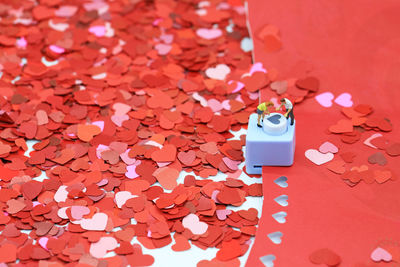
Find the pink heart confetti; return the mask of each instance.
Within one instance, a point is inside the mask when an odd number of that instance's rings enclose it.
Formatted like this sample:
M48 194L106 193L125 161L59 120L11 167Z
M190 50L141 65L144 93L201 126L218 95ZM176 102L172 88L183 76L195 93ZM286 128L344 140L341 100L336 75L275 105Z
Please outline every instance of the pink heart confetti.
M157 162L157 166L160 168L167 166L171 164L171 162Z
M212 199L216 202L214 203L220 203L217 199L217 195L218 195L220 191L219 190L215 190L212 192L211 199Z
M108 251L115 250L113 249L117 248L118 244L117 240L113 237L107 236L105 237L101 237L99 241L91 244L90 249L89 251L92 256L96 258L102 258L106 255Z
M217 112L221 110L222 110L223 107L222 106L221 102L217 101L219 100L213 99L209 99L207 102L208 106L212 109L213 112Z
M162 18L158 18L154 20L152 24L154 26L156 26L164 20Z
M389 252L384 249L380 247L377 247L371 254L371 259L376 262L378 262L383 261L388 262L392 261L392 256Z
M111 118L112 122L116 125L120 127L121 127L123 122L127 120L129 120L129 115L125 114L126 115L119 115L121 116L116 115L112 115Z
M314 149L310 149L305 152L305 154L306 158L310 160L312 162L317 165L321 165L330 161L334 158L334 154L333 154L329 152L324 154Z
M105 36L106 32L106 27L104 26L93 26L89 28L89 32L93 34L98 37L102 37Z
M68 214L67 216L66 212L69 207L64 207L60 208L57 212L57 214L60 218L65 219L69 219ZM78 224L81 222L70 221L73 223L78 223Z
M105 79L107 77L107 73L106 72L102 72L104 73L100 73L95 75L90 76L93 78L91 79L98 80Z
M108 179L104 178L102 180L95 184L98 185L100 187L108 184L109 180L108 182Z
M351 101L352 96L348 93L343 93L341 94L333 101L337 104L344 107L351 107L353 104L352 99Z
M101 144L100 143L96 149L96 155L98 159L101 159L101 153L105 151L110 150L110 148L108 146Z
M88 207L82 206L72 206L71 209L71 216L76 220L80 220L82 219L84 215L86 215L90 213L90 209Z
M219 29L213 29L201 28L197 30L196 33L199 37L209 40L215 39L221 36L222 36L222 31Z
M136 172L136 166L134 165L129 165L125 168L127 168L127 173L126 171L125 176L131 179L133 179L139 177L139 176Z
M227 65L223 64L218 64L216 67L212 68L208 68L205 72L208 77L212 79L219 80L225 80L226 76L230 73L230 69Z
M328 108L326 107L331 107L333 103L332 102L333 98L334 100L334 95L330 92L327 92L320 94L315 97L316 101L322 106Z
M171 34L163 34L160 37L160 41L161 39L164 43L168 44L171 44L174 38L175 37Z
M50 44L49 49L55 53L60 54L64 53L65 51L65 49L56 45L51 45Z
M163 146L157 142L152 140L148 140L150 141L145 142L145 145L148 145L157 147L161 149Z
M233 212L231 210L223 209L219 209L221 210L216 210L216 214L218 219L220 220L224 220L228 217L226 216L229 215Z
M81 227L86 230L99 231L104 231L107 225L108 219L108 215L104 213L96 213L92 218L88 219L82 219L80 222Z
M62 32L66 31L69 27L69 24L65 23L54 23L53 20L49 20L49 27L53 29L54 30Z
M236 87L232 92L232 93L236 93L240 91L240 90L244 88L244 83L237 81L230 80L229 82L228 80L228 85L230 85L234 83L236 83Z
M249 97L251 100L255 100L259 98L259 93L257 92L254 93L248 92Z
M133 165L136 161L136 159L135 158L131 158L129 157L129 153L131 149L127 149L125 152L120 154L120 158L124 161L125 164L129 165Z
M44 249L48 251L47 245L49 238L45 237L41 237L38 241L39 245Z
M267 71L263 66L261 62L256 62L258 63L254 63L251 68L249 72L249 76L250 76L255 72L262 72L267 73Z
M192 96L195 100L199 101L202 106L205 107L207 106L207 100L205 98L198 94L198 92L194 92L192 95Z
M27 42L25 38L23 36L22 38L18 38L16 42L16 46L19 48L26 48L27 44Z
M338 152L338 148L333 144L327 141L325 142L319 147L319 151L322 153L326 153L330 152L332 153L336 153Z
M104 121L95 121L90 124L98 126L101 130L102 132L104 129Z
M67 18L72 16L77 12L78 8L77 6L61 6L60 8L55 11L55 15L59 17L63 17Z
M237 170L236 171L232 173L228 173L227 176L227 178L231 178L235 179L239 178L243 171L239 169Z
M66 190L67 186L63 185L61 185L58 189L54 196L54 199L57 203L61 202L65 202L67 200L69 192Z
M126 202L128 200L132 198L136 197L136 195L132 195L131 192L127 191L120 191L116 193L114 197L114 200L118 207L118 208L122 208L122 207Z
M114 111L114 115L121 116L126 114L131 111L131 106L128 105L123 103L114 103L112 107L115 112Z
M208 228L208 224L200 221L198 216L194 214L190 214L183 218L182 223L183 226L188 229L194 234L196 235L200 235L204 234L207 230Z
M224 100L222 103L222 108L226 110L231 110L231 106L230 105L229 100Z
M163 44L161 43L156 45L155 44L155 49L156 49L159 55L167 55L170 51L172 48L172 46L167 44Z
M229 159L231 158L225 157L222 159L226 166L230 169L236 171L234 170L238 170L238 166L240 163L240 161L236 161Z

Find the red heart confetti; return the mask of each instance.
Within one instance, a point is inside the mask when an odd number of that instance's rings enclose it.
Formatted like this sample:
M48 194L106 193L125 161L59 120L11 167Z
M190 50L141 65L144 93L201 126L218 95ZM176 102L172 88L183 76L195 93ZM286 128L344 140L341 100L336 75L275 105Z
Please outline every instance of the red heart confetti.
M322 248L324 249L319 249L313 252L309 257L310 261L315 264L325 264L328 266L338 266L341 262L341 257L331 250L327 248Z
M262 196L261 185L227 180L240 175L238 166L243 160L243 140L231 140L231 132L246 127L249 116L259 103L254 96L270 83L273 72L256 71L251 73L251 53L240 49L240 40L248 36L245 14L238 9L241 3L220 8L220 3L210 3L205 16L197 16L198 6L174 1L148 3L140 2L122 3L113 1L72 3L65 5L60 1L46 1L34 5L2 3L0 10L5 14L0 42L4 47L0 59L2 68L0 110L1 137L0 148L1 165L0 200L4 212L0 213L1 263L42 264L69 265L150 266L158 259L142 253L142 246L153 248L165 247L174 240L173 251L184 251L195 245L202 248L215 247L229 251L229 243L233 240L238 250L227 260L238 266L237 258L245 253L258 221L257 213L252 210L240 214L227 213L221 221L215 212L230 205L240 207L248 196ZM189 214L195 216L206 230L203 234L186 219ZM211 178L219 172L225 172L230 178L216 182ZM194 172L180 185L178 177L185 172ZM38 141L28 155L24 155L32 138ZM232 18L235 25L230 33L224 30ZM117 256L102 258L112 250ZM140 244L130 244L135 236Z

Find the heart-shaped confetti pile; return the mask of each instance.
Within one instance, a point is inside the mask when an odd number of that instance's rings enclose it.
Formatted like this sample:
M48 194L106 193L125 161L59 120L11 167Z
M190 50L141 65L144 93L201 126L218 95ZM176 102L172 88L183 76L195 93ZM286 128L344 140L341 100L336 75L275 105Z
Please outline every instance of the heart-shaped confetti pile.
M245 184L240 179L245 135L233 137L232 132L244 128L250 114L255 111L259 86L266 87L270 81L262 64L251 65L252 42L247 31L243 7L225 2L189 4L168 0L163 2L78 1L65 3L61 1L40 1L34 4L2 3L0 9L3 15L0 42L4 51L0 56L1 79L0 120L0 170L2 174L0 180L0 263L16 263L31 265L148 266L157 261L153 256L142 253L142 246L153 249L165 247L174 241L173 251L187 251L192 244L202 248L215 247L219 250L234 238L236 251L228 262L239 263L238 257L244 254L258 223L258 212L238 213L247 196L261 196L261 183ZM228 177L214 182L213 177L218 174ZM220 26L232 24L229 32ZM250 75L246 82L241 82L245 74ZM226 209L233 204L238 210ZM223 254L230 254L228 245ZM218 264L222 261L215 258L212 262Z

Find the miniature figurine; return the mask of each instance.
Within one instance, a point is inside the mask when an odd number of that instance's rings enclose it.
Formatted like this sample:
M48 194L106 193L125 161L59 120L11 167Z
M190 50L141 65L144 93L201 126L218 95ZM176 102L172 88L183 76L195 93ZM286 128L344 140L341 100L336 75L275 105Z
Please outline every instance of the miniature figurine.
M262 130L256 126L257 116L256 114L250 114L246 138L245 158L246 172L249 174L262 174L262 166L290 166L294 163L295 141L295 134L296 122L294 122L293 126L288 126L290 121L281 113L272 112L268 115L266 115L262 125L263 125Z
M263 126L260 123L260 119L264 120L265 114L266 112L268 116L270 113L268 109L269 106L273 106L273 103L269 101L268 102L264 102L258 105L257 108L258 119L257 126L261 128Z
M290 125L292 126L294 123L294 119L293 106L292 102L288 99L287 98L283 98L280 100L281 104L277 109L276 107L276 111L280 110L283 107L281 106L285 106L286 110L286 113L284 115L288 120L290 116L291 121Z

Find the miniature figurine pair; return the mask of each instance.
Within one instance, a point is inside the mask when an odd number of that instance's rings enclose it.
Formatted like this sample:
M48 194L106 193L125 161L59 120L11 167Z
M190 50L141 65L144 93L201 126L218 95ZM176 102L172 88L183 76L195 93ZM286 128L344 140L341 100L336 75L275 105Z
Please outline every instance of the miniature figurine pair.
M294 120L293 105L290 100L286 98L283 98L280 100L281 104L277 109L276 107L276 111L278 111L284 106L285 106L286 112L284 115L288 120L290 116L291 121L290 125L294 125ZM264 102L258 105L257 108L258 119L257 126L261 128L262 126L260 123L260 119L263 123L264 116L265 118L265 113L270 114L270 113L267 107L275 105L271 101L265 102Z

